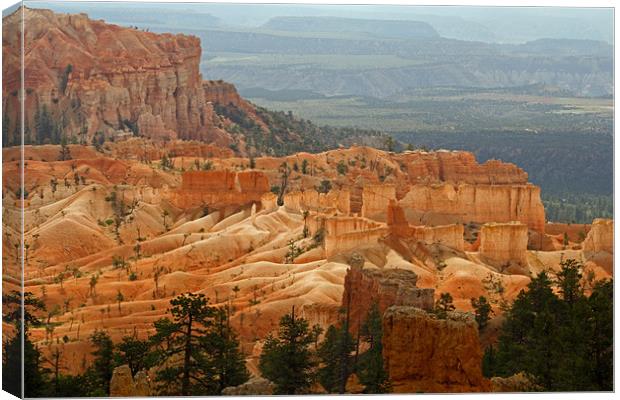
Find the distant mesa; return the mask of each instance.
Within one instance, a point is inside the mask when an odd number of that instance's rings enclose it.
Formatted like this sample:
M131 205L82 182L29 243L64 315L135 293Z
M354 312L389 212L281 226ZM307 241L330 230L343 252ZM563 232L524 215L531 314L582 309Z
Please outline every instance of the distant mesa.
M437 38L440 36L433 27L427 23L418 21L398 20L358 19L350 18L328 17L274 17L264 24L263 28L275 30L302 32L312 32L319 33L323 32L336 33L355 33L377 38L404 39L422 39Z

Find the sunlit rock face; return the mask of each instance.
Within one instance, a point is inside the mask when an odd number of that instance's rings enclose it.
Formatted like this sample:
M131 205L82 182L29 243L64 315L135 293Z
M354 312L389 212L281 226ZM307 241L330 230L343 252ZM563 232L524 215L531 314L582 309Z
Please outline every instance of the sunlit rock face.
M390 306L412 306L427 310L432 310L434 302L434 289L421 289L416 287L417 277L413 271L398 269L386 269L364 268L354 263L348 271L345 280L342 307L349 310L349 317L351 331L356 333L364 323L369 312L375 303L381 313L385 312Z
M200 41L197 37L180 34L159 34L123 27L89 19L86 14L59 14L49 10L24 8L25 36L25 80L26 94L25 121L34 133L35 114L45 109L55 119L63 118L63 134L90 138L97 132L112 135L129 130L154 139L172 139L176 138L206 140L226 145L229 135L221 127L221 121L214 111L212 102L223 101L251 110L251 106L239 97L233 85L222 82L203 82L199 69L201 50ZM11 63L19 63L19 39L17 26L20 22L19 11L3 20L6 33L3 42L3 52L6 56L6 72L20 70L9 68ZM19 89L19 77L9 76L3 97L11 127L15 126L19 109L18 96L10 95Z
M473 221L478 223L519 221L526 224L529 228L540 232L544 232L545 217L544 210L540 196L540 188L530 184L518 184L496 185L461 183L459 184L444 183L433 185L414 185L400 202L403 207L410 210L410 220L414 223L422 225L427 224L443 224L453 222L465 223Z
M526 225L514 222L512 223L488 223L482 226L480 233L480 241L479 252L481 259L490 265L497 267L501 272L508 272L528 274L527 261L528 230Z
M481 369L482 352L480 348L477 324L471 314L455 312L448 313L447 319L440 319L418 308L403 306L394 306L387 309L383 318L383 347L384 363L395 393L437 392L474 392L490 390L490 382L483 377Z

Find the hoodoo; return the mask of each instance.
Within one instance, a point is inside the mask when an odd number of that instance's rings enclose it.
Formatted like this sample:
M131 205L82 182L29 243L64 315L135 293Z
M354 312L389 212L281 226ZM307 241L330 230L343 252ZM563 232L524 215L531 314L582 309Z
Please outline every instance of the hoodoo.
M490 390L490 382L483 377L481 368L482 352L480 348L477 325L471 314L452 312L444 319L440 319L418 308L402 306L394 306L387 309L383 318L384 346L383 350L384 360L395 393L437 392L477 392Z
M511 223L488 223L483 225L480 231L480 240L479 253L483 261L498 268L501 272L510 273L520 273L529 275L527 267L527 255L528 233L527 226L520 223L513 222Z

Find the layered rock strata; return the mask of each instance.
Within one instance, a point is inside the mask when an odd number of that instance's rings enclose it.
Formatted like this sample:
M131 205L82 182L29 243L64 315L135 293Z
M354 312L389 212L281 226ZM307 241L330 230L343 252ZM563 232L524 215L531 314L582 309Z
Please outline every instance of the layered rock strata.
M395 201L391 201L388 206L387 217L387 222L390 234L396 237L409 238L422 242L428 245L435 244L440 244L460 251L464 251L464 228L462 224L456 224L437 226L410 226L405 216L404 210Z
M516 222L509 223L487 223L482 226L480 232L480 245L478 249L481 260L488 264L498 268L503 272L509 272L527 275L527 258L528 230L526 225Z
M408 212L408 220L417 225L427 225L476 222L480 223L520 221L530 228L539 232L544 232L545 220L544 208L540 196L540 188L531 184L515 185L457 184L444 183L431 185L414 185L400 203Z
M387 371L394 393L438 392L477 392L490 390L490 382L483 377L481 369L482 353L479 342L478 327L472 315L468 313L450 312L446 319L440 319L418 308L407 306L392 306L385 312L383 320L383 347L384 365Z
M327 193L320 193L313 189L307 190L288 193L284 196L284 205L288 211L299 212L308 211L326 213L338 213L346 215L350 214L350 194L349 190L332 190Z
M582 248L585 253L595 253L602 252L613 253L613 229L614 225L613 220L607 219L595 219L592 224L591 228L582 244Z
M199 67L201 55L200 41L197 37L180 34L157 34L89 19L86 14L59 14L49 10L24 8L24 23L28 28L25 34L24 74L26 91L25 104L25 120L34 141L35 115L49 114L54 121L62 121L58 128L64 135L91 138L97 131L112 136L124 131L157 139L170 139L174 138L206 140L225 145L229 143L230 136L222 127L221 118L215 113L213 103L221 101L234 104L244 109L251 107L237 95L232 85L221 82L203 82ZM3 54L7 56L5 72L9 73L14 70L7 67L14 63L19 63L19 41L18 28L21 13L21 9L2 20L6 34L3 39ZM19 80L17 76L7 76L3 97L11 133L15 130L19 108L18 96Z
M381 221L385 221L385 213L386 215L388 205L391 200L396 200L396 189L394 185L388 184L381 184L377 185L364 185L362 192L362 217L376 219Z
M128 365L121 365L113 370L112 377L110 381L110 397L132 397L136 396L143 397L151 396L155 394L150 385L150 379L146 371L139 371L134 378Z
M183 172L181 188L175 194L172 201L178 206L184 208L206 205L218 206L223 205L240 205L252 202L260 203L263 195L269 191L269 180L262 171L245 171L237 172L226 170L196 171Z
M324 229L324 243L325 255L329 257L337 254L346 252L359 247L367 246L376 244L387 234L388 230L386 225L372 220L360 217L338 216L324 218L320 217L310 219L309 225L311 233L316 233L319 229Z
M442 181L446 182L493 185L510 184L526 184L528 179L527 173L513 164L502 162L498 160L490 160L482 164L478 164L473 154L469 152L440 150L435 152L405 152L394 157L400 162L406 166L406 171L411 184L423 183L431 181Z
M426 310L432 310L434 303L434 289L424 289L416 287L417 275L412 271L401 269L377 269L365 268L358 266L352 266L348 270L345 279L342 306L349 310L350 330L355 334L363 324L372 306L376 304L382 314L391 306L395 305L402 306L411 306Z

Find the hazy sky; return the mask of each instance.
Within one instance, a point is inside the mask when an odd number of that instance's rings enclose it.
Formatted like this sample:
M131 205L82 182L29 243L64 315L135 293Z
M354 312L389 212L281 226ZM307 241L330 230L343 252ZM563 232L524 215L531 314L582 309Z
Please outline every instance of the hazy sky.
M613 10L609 8L534 7L415 6L353 5L274 5L171 3L84 3L24 1L27 6L45 8L66 12L86 12L93 18L100 18L114 23L179 28L183 23L183 14L195 21L200 14L209 14L219 19L222 25L240 28L256 28L276 16L346 16L356 18L419 20L429 23L444 37L491 42L516 43L543 38L591 39L613 42Z

